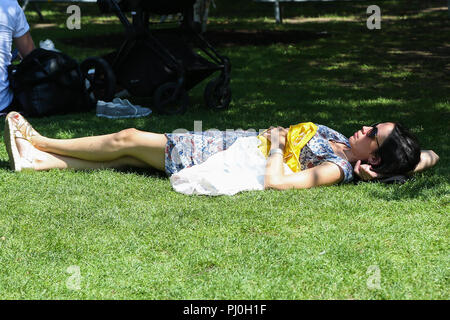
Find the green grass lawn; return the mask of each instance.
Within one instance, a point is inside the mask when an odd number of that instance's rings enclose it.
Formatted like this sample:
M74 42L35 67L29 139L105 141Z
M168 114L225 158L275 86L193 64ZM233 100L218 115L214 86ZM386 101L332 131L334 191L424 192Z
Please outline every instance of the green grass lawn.
M203 83L190 92L191 106L184 116L165 116L154 114L148 118L118 121L96 118L95 112L30 120L39 132L52 137L65 138L109 133L130 127L157 132L170 132L178 128L193 129L195 120L202 120L204 129L261 129L273 125L287 126L305 121L311 121L329 126L348 136L361 127L379 121L401 121L418 136L424 149L432 149L442 157L437 166L403 185L364 183L303 190L248 192L231 197L184 196L173 191L165 174L143 170L78 172L62 171L13 173L9 170L6 149L0 147L0 298L5 299L449 299L449 211L450 20L445 1L381 1L382 29L371 31L366 28L366 4L361 2L339 3L307 3L285 7L285 25L275 25L272 6L252 2L216 0L217 8L212 10L209 31L247 31L257 30L326 32L327 36L312 40L296 39L291 43L256 45L220 45L217 50L230 57L233 66L232 81L233 101L230 109L223 112L207 111L203 104ZM65 29L65 6L43 5L47 21L43 25L33 11L27 12L35 43L50 37L60 49L81 61L88 56L104 54L116 48L101 44L101 35L118 34L123 30L116 19L98 15L96 6L82 6L82 29L76 32ZM99 35L96 47L86 48L82 39ZM135 100L151 107L149 99Z

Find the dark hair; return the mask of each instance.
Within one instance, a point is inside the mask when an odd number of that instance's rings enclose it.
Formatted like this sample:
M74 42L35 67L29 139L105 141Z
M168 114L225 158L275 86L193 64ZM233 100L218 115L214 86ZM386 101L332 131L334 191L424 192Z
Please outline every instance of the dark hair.
M418 140L409 130L399 123L396 123L392 132L385 140L379 148L374 153L374 155L380 157L381 161L378 165L373 165L373 170L378 173L387 174L405 174L411 171L416 167L420 160L420 154L421 152Z

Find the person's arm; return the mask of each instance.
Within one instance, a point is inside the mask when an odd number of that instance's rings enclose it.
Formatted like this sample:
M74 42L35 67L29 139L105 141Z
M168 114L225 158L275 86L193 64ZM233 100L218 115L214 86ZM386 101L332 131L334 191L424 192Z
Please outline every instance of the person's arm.
M418 164L413 171L407 173L407 175L412 175L415 173L423 171L432 167L439 161L439 157L434 151L430 150L421 150L420 160ZM354 173L359 176L362 180L367 181L379 178L387 177L387 175L383 175L378 173L371 170L371 166L367 164L361 164L361 161L358 161L354 168Z
M325 162L318 166L292 174L284 175L282 157L274 154L269 161L266 168L266 174L264 184L264 189L274 189L278 190L295 189L303 189L336 184L340 182L344 179L344 175L338 165L330 162ZM271 168L278 168L274 170Z
M284 175L283 159L283 155L280 151L276 152L269 156L266 166L264 185L264 189L271 189L282 190L295 188L296 189L312 188L313 187L325 185L332 185L340 182L344 179L344 175L340 168L335 163L326 162L318 166L292 174ZM287 130L278 128L271 131L271 150L275 150L277 149L284 150L286 139Z
M412 171L406 174L411 175L415 173L423 171L432 167L437 164L438 160L439 162L439 157L434 151L430 150L421 150L421 154L419 163L418 164L413 171Z
M14 42L17 48L22 59L26 57L29 53L35 49L34 41L33 40L29 31L22 36L14 39Z

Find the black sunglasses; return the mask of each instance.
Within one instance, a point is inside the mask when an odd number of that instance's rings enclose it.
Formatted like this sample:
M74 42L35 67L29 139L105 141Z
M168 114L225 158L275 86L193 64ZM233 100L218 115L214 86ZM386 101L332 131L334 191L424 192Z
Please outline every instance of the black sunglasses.
M377 124L371 125L372 129L366 134L366 136L371 138L375 138L375 139L379 150L380 146L377 137L378 134L378 130L377 125L380 123L375 123Z

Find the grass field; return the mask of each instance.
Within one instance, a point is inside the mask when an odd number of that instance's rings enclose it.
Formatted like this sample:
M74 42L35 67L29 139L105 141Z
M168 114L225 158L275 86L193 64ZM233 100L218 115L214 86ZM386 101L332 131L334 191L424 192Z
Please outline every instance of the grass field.
M306 120L330 126L348 136L365 125L380 121L401 121L417 135L424 149L433 149L441 158L438 165L403 185L364 183L303 190L248 192L231 197L190 197L174 193L165 174L140 170L79 172L63 171L13 173L9 169L6 149L0 148L0 298L5 299L449 299L449 222L450 22L446 1L382 1L382 30L367 30L367 5L362 2L336 3L309 3L285 6L285 25L275 25L272 6L246 1L216 0L208 28L213 32L249 34L249 44L222 43L217 50L230 57L233 66L232 81L233 102L230 109L222 112L207 111L203 104L203 83L190 92L191 106L184 116L165 116L154 114L148 118L131 120L111 120L96 118L95 112L30 120L40 133L53 137L66 138L109 133L130 127L157 132L170 132L178 128L193 129L195 120L202 120L203 129L267 128L272 125L287 126ZM70 31L64 27L67 16L64 5L44 5L46 20L43 24L34 12L27 12L35 43L50 37L58 48L78 59L103 54L117 48L101 40L123 31L116 18L98 15L96 6L82 6L82 30ZM310 32L318 37L261 44L253 43L252 32L261 31ZM151 100L135 99L149 107Z

